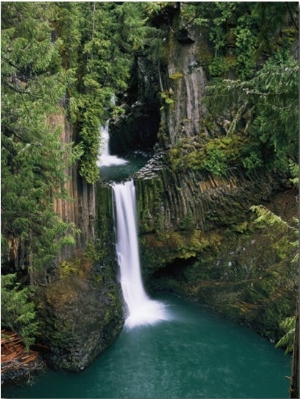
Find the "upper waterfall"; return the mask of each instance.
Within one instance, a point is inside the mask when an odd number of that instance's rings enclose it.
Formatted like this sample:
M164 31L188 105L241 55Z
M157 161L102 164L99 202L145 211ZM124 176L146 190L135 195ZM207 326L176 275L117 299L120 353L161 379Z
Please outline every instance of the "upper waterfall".
M97 166L99 167L101 179L104 181L123 181L132 175L143 167L146 163L149 158L148 154L143 152L136 151L132 153L126 154L126 159L120 158L118 156L110 154L110 144L109 146L110 138L108 128L108 122L105 126L101 127L101 144L98 153Z
M137 234L135 188L133 180L118 184L112 184L116 208L117 236L116 250L120 269L120 277L123 295L127 309L127 315L125 326L131 328L139 325L150 324L163 320L167 320L168 316L164 304L150 299L146 293L143 284L141 275Z
M109 145L109 136L108 125L107 123L105 127L101 127L101 145L99 151L97 163L98 168L99 167L105 166L120 165L126 164L129 162L126 160L110 154Z

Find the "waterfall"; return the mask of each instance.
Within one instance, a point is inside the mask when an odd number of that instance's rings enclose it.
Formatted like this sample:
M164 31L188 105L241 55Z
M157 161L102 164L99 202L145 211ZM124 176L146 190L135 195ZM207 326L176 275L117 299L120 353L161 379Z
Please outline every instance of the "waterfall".
M99 167L126 164L128 161L126 160L110 154L109 145L109 139L108 122L105 127L101 127L101 145L99 151L97 163L98 168Z
M137 233L136 210L135 187L133 180L118 184L112 184L115 201L117 229L117 238L116 249L120 271L120 278L123 295L126 306L127 315L125 326L131 328L140 325L149 324L168 319L165 305L157 301L151 300L146 293L142 281L140 266L138 242Z

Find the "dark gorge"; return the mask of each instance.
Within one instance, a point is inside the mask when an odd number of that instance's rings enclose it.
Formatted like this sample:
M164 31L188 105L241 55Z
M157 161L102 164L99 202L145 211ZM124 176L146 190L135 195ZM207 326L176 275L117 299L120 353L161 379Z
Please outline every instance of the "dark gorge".
M108 123L110 153L130 162L144 159L121 180L132 180L135 189L137 233L142 278L147 292L155 297L170 294L207 309L232 322L254 331L275 345L288 331L282 323L289 318L294 318L292 344L289 352L294 351L290 396L294 398L298 389L297 328L298 275L296 242L298 229L297 128L298 99L297 62L298 43L297 8L293 3L150 3L98 3L47 4L49 24L43 35L52 32L53 51L48 65L35 65L36 75L25 74L31 60L13 59L8 42L10 25L23 13L26 18L31 12L29 3L19 10L17 5L4 4L3 48L8 49L4 58L3 87L4 117L3 130L3 238L3 276L15 273L19 288L32 287L28 299L34 306L39 328L33 335L36 345L32 350L42 351L43 362L52 369L81 372L104 356L120 338L124 340L126 313L116 252L116 201L109 172L97 164L101 158L104 126ZM29 98L30 86L41 99L41 107L31 106L36 113L52 102L37 121L29 123L18 96ZM34 79L43 78L51 91L50 70L64 96L49 99ZM3 382L22 375L22 365L15 368L2 359ZM58 145L44 142L50 134L38 135L42 119L53 136L59 128ZM17 53L20 37L28 35L30 46L33 33L21 24L12 39ZM4 329L22 334L21 325L7 318L2 324ZM41 142L49 152L26 154L34 148L36 152ZM25 188L32 183L31 192L37 193L26 201ZM20 170L28 171L29 183L20 175ZM43 236L42 226L56 233ZM31 217L45 212L45 220ZM55 230L56 217L64 223ZM120 171L127 173L126 165L119 165ZM4 297L14 289L7 285ZM36 8L37 20L44 10ZM40 181L44 173L49 186ZM60 175L68 175L67 180L58 180ZM60 162L63 171L54 171ZM13 61L26 64L13 67ZM9 104L16 104L15 115ZM69 17L75 20L71 30ZM74 161L64 163L69 156ZM36 211L32 203L40 204ZM49 257L42 258L49 249Z

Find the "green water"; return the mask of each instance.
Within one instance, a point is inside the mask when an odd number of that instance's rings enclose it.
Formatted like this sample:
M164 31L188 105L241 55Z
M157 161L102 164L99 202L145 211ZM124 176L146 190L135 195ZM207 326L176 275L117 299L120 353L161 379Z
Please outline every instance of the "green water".
M289 383L285 376L290 375L291 358L252 331L221 318L202 306L188 303L181 299L171 296L165 296L158 299L167 304L171 319L160 323L123 331L115 343L88 368L79 374L49 371L36 377L33 386L26 386L2 388L2 397L9 398L123 398L278 398L288 398Z

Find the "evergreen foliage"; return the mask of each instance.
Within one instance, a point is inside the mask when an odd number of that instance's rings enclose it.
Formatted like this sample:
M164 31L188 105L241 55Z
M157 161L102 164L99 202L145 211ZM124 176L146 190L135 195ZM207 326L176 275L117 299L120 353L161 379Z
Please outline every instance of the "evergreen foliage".
M224 80L219 84L207 86L207 102L212 112L220 112L225 109L232 109L234 114L227 135L242 134L247 137L253 144L253 151L248 153L243 160L243 164L246 169L250 169L256 166L266 165L271 169L287 170L289 159L296 161L298 157L298 149L297 145L298 139L298 63L285 52L281 52L268 60L261 70L257 72L253 78L246 81L236 80ZM248 123L243 124L246 118Z
M208 69L212 77L219 78L225 78L230 70L238 79L245 80L252 77L255 70L259 68L263 58L272 55L280 48L288 48L297 40L298 32L298 6L296 2L292 3L280 2L276 3L256 2L189 2L182 5L181 14L186 21L186 28L193 24L200 26L208 32L214 51L214 57L209 64Z
M209 79L204 100L208 109L208 114L199 128L200 132L199 136L189 141L185 138L171 149L169 154L172 168L202 170L217 176L224 176L229 169L236 168L251 172L263 168L269 171L289 172L289 161L298 162L298 73L299 69L295 49L297 45L298 31L297 19L298 8L295 3L276 3L218 2L198 3L190 2L181 4L180 13L186 28L198 25L203 33L210 41L204 52L199 49L199 61L205 70ZM205 140L203 132L210 134L209 139ZM231 141L224 143L223 139Z
M38 328L38 323L36 320L36 314L33 302L29 300L31 289L30 287L21 288L19 283L16 282L16 274L9 274L1 277L1 318L2 328L6 328L18 332L23 340L26 349L29 350L30 345L34 343Z
M68 167L75 161L79 162L80 172L89 184L98 180L99 171L96 165L100 136L99 127L105 123L111 113L120 111L110 100L126 88L134 53L153 37L156 30L146 25L147 15L151 12L148 5L143 3L86 2L82 3L9 3L2 4L2 209L3 233L4 239L11 235L18 240L20 246L26 247L25 265L32 271L41 265L49 264L56 255L60 245L73 244L77 229L59 219L53 211L53 201L57 198L68 200L64 187L67 180ZM51 119L65 111L78 133L76 145L61 143L61 129L51 124Z
M73 66L74 60L78 63L75 75L77 80L76 84L68 87L70 118L77 128L83 151L80 161L80 173L88 183L93 183L98 179L99 173L96 164L100 139L99 126L104 125L109 116L123 112L121 108L113 105L112 98L126 90L130 70L134 59L133 54L141 49L152 37L156 30L146 25L146 3L134 3L94 2L92 3L75 3L71 5L62 4L58 6L58 13L63 15L59 20L57 29L61 38L65 44L63 48L63 55L66 65ZM70 34L64 15L75 17L75 25L72 29L77 45L71 44L72 52L66 50L69 46ZM76 12L74 16L74 7Z
M285 221L280 217L264 207L260 205L261 206L252 206L250 209L258 215L257 219L255 221L258 225L262 224L266 224L272 226L277 226L281 229L286 232L291 231L297 239L294 241L289 241L288 244L290 248L291 253L295 253L294 260L293 258L292 263L298 264L299 256L299 251L298 220L295 220L295 226L290 224ZM280 322L280 327L285 333L279 341L277 342L276 347L282 346L286 348L286 352L292 352L294 343L295 333L295 328L296 316L291 316L286 318Z
M290 252L291 251L295 253L293 260L293 263L297 264L299 257L299 238L298 234L299 230L299 220L295 218L293 220L293 225L285 221L279 216L275 214L271 211L265 207L261 205L255 205L250 208L253 213L254 211L257 215L255 222L258 225L267 225L277 227L281 230L286 233L292 233L292 237L294 237L295 241L289 241Z
M72 80L72 75L61 68L59 53L60 41L51 42L51 28L48 21L52 15L51 3L42 3L37 6L33 3L4 3L2 7L2 154L1 162L2 168L2 233L5 238L11 236L17 239L20 247L25 248L26 255L21 268L27 267L31 272L39 266L47 264L55 257L61 245L74 243L75 226L62 222L53 210L53 202L55 198L67 199L64 187L67 180L67 169L74 161L78 153L72 146L62 143L60 139L60 129L51 124L51 118L61 113L60 101L64 98L66 85Z
M292 352L293 348L295 333L295 327L296 317L292 316L287 318L280 323L280 327L287 333L277 342L276 347L280 347L282 346L286 348L285 353Z

